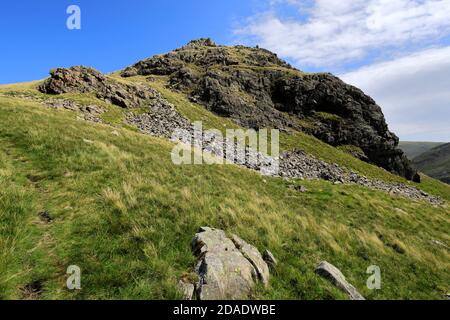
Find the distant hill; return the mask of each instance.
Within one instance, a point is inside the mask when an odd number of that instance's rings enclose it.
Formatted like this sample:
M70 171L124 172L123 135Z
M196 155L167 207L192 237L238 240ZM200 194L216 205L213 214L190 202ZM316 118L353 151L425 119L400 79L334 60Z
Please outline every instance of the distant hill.
M419 142L403 141L399 143L399 147L407 156L411 160L424 153L430 150L443 144L446 144L443 142Z
M413 159L413 163L416 168L423 172L432 177L440 180L450 185L450 143L440 145L424 153Z

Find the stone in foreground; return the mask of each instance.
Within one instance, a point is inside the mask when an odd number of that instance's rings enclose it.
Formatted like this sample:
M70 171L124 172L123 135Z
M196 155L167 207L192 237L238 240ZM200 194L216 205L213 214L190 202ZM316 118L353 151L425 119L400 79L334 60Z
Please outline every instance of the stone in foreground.
M195 296L195 287L193 284L180 280L178 284L178 290L182 295L184 300L193 300L193 299Z
M265 262L258 249L242 240L241 238L236 235L232 235L232 240L235 245L241 252L246 259L252 264L256 271L259 279L266 287L269 282L269 276L270 278L269 269L267 263Z
M196 297L200 300L235 300L248 298L258 281L262 281L266 285L269 279L268 267L257 250L238 237L239 247L244 249L247 254L246 256L225 233L224 231L207 227L202 227L194 237L192 244L193 251L199 260L195 271L199 276L199 281L197 284ZM254 266L251 261L256 261Z
M337 287L349 295L351 300L365 300L365 298L359 293L355 287L348 283L345 277L340 270L328 262L325 261L320 263L316 270L316 273L325 278L329 280Z

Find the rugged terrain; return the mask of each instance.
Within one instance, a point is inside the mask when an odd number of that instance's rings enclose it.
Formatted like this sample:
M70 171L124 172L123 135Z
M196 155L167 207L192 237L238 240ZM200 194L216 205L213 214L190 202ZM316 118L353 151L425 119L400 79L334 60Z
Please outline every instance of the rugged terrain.
M184 92L194 101L200 103L218 115L229 117L244 127L257 128L273 127L286 130L292 129L305 131L334 146L352 146L362 150L360 157L398 174L410 180L419 179L403 152L397 147L400 140L389 130L380 107L371 98L355 87L346 84L332 74L305 74L291 67L271 52L257 48L218 46L209 39L200 39L170 53L153 57L139 62L121 72L122 77L159 75L168 76L171 87Z
M348 281L367 299L445 299L449 291L450 241L449 201L450 187L425 175L421 175L421 183L410 181L416 174L397 146L398 139L389 132L379 106L359 90L328 74L305 74L292 68L268 51L256 48L218 46L203 38L173 52L148 59L117 73L106 75L85 66L52 70L50 77L42 81L0 87L0 299L170 299L184 297L177 286L181 278L189 284L199 281L194 271L198 259L191 251L191 239L201 227L208 226L225 231L227 238L234 233L261 252L268 248L279 261L264 286L253 287L248 299L347 299L347 295L318 274L316 269L320 262L327 261L339 269ZM259 172L269 155L256 165L174 165L170 159L174 142L169 140L175 128L185 129L190 138L190 124L202 120L205 129L250 128L275 127L281 129L280 142L282 157L280 175L261 176ZM82 271L82 291L70 291L65 287L68 265L79 265ZM372 265L380 266L382 273L382 290L368 290L366 269ZM221 156L211 136L204 148L214 157ZM246 149L248 157L256 156L252 150Z

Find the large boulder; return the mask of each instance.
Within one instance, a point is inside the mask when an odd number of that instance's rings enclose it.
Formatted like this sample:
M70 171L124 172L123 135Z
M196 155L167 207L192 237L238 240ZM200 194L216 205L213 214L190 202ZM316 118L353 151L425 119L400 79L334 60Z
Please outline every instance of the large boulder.
M224 231L207 227L202 227L194 237L192 243L192 248L193 252L198 258L198 263L195 270L198 275L199 280L196 286L196 297L200 300L235 300L248 298L257 283L261 281L264 285L268 285L269 277L268 267L262 258L257 249L236 236L229 238Z

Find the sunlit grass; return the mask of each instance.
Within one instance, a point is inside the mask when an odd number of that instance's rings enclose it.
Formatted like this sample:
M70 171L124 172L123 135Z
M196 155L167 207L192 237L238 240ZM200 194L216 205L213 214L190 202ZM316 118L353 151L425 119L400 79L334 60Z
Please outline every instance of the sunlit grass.
M340 268L350 281L367 297L373 299L442 299L448 290L450 259L447 249L432 244L431 239L450 244L448 206L434 207L425 202L417 202L356 186L339 186L323 181L297 181L307 187L308 193L299 193L289 188L289 183L281 179L262 177L256 173L232 165L192 166L174 166L170 159L172 144L168 141L143 135L129 130L77 120L72 112L51 110L30 102L0 96L0 196L0 257L0 298L21 298L21 287L34 281L40 281L44 285L40 299L169 299L179 297L174 288L178 279L192 270L195 261L190 251L190 240L200 226L207 225L236 233L262 250L269 248L280 261L268 289L260 288L253 298L276 299L346 299L345 295L314 273L315 266L322 260L327 260ZM82 290L74 292L65 289L66 268L74 263L82 269ZM378 264L382 271L382 291L370 291L365 287L367 266ZM48 210L55 220L49 224L36 223L39 210ZM448 188L431 180L424 183L433 187L435 192L448 195ZM310 145L310 149L327 158L330 149ZM345 159L347 154L334 151Z

